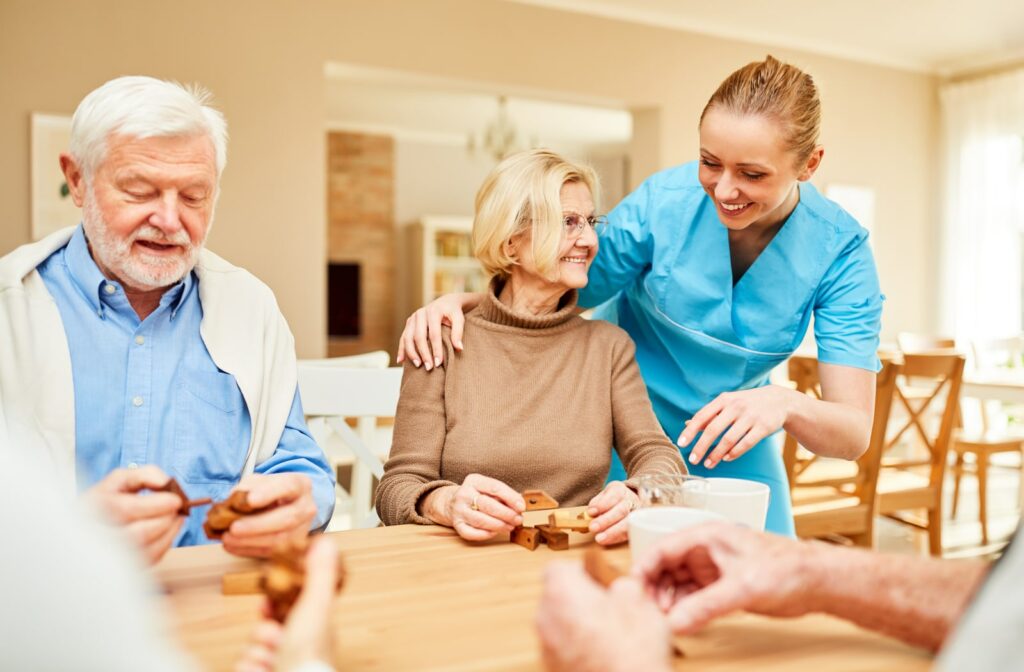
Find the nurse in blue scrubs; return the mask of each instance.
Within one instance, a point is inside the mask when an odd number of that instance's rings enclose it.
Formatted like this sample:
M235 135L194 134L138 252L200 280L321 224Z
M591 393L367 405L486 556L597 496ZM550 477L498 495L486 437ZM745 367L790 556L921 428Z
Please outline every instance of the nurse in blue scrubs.
M709 101L700 118L700 160L654 174L610 212L580 305L597 307L594 316L621 325L637 343L636 357L658 417L667 434L676 438L694 474L760 480L772 488L767 530L793 535L788 486L775 433L785 430L818 455L854 459L867 449L871 425L882 298L866 231L836 204L823 197L809 182L822 160L824 150L818 143L821 105L811 76L770 56L730 74ZM410 317L400 347L399 362L406 356L429 367L438 364L430 353L440 353L440 323L451 324L453 344L461 346L462 313L476 304L475 293L443 297ZM820 401L768 382L770 370L787 359L800 344L813 318L822 388ZM625 478L617 464L611 478Z

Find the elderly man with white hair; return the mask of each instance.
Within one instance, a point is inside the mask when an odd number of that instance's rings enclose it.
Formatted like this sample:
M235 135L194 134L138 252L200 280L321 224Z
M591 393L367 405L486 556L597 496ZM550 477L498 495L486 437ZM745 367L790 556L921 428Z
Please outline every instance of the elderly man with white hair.
M227 550L242 555L265 556L280 539L327 525L334 504L334 483L329 464L305 427L298 391L293 337L269 288L252 275L204 249L226 160L226 124L222 114L208 105L209 93L148 77L122 77L105 83L85 97L74 114L69 152L59 157L72 199L83 211L81 224L19 248L0 259L0 422L12 447L45 455L56 480L88 492L156 561L170 546L203 543L205 508L194 508L187 517L178 514L179 497L157 490L175 476L191 498L225 498L233 488L249 490L249 502L268 511L235 522L222 539Z

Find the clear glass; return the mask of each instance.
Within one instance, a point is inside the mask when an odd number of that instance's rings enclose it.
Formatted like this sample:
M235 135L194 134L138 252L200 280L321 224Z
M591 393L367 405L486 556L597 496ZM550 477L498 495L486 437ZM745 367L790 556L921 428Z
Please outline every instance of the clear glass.
M705 478L693 475L666 474L642 475L638 480L638 491L641 507L669 506L706 509L709 484Z

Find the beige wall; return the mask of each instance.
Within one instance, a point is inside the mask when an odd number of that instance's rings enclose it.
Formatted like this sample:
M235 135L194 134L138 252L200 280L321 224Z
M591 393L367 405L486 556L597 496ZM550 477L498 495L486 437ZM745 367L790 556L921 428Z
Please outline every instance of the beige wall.
M0 230L0 253L29 240L28 128L30 112L71 112L82 95L111 77L132 72L203 83L213 90L230 123L230 158L210 247L256 273L273 287L296 335L300 356L319 356L325 351L324 260L326 252L324 62L337 61L482 82L494 85L623 101L641 114L643 140L636 143L638 173L695 157L697 116L716 84L735 67L764 56L765 47L490 0L310 0L289 4L274 0L143 2L52 0L0 0L0 195L5 221ZM877 189L876 249L886 294L885 336L901 329L930 329L934 323L934 305L937 133L936 81L928 76L777 49L771 52L810 71L821 84L825 109L826 160L816 183L844 182Z

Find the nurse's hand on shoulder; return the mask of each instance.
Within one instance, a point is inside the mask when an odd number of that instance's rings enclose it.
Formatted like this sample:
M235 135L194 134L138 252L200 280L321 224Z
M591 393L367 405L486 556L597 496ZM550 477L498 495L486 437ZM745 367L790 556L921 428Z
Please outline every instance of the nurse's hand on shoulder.
M451 527L464 539L474 541L487 540L500 533L507 533L517 526L522 525L522 514L526 506L522 495L500 480L477 474L469 474L460 485L437 488L427 495L421 506L423 515L436 523Z
M588 513L593 519L590 524L590 530L597 533L595 539L600 545L612 545L626 541L628 532L627 521L628 514L639 505L639 497L621 481L614 481L607 484L605 488L588 503Z
M705 468L712 469L722 461L731 461L741 456L763 439L783 428L788 416L793 391L779 386L770 385L754 389L723 393L687 421L677 443L682 447L688 445L698 433L704 432L691 451L689 460L692 465L703 461ZM708 448L721 436L718 445L708 454Z
M440 366L443 360L444 350L442 340L442 324L450 326L452 330L452 345L457 350L462 350L462 337L464 326L464 294L446 294L417 310L408 318L399 342L396 362L401 363L408 358L417 367L423 365L427 371Z
M251 557L268 557L275 546L290 539L307 535L318 510L312 496L312 485L309 477L296 473L278 473L274 474L249 474L242 478L236 489L248 491L248 501L254 507L259 508L271 506L267 511L236 520L222 538L224 549L232 554Z
M170 477L155 465L145 465L137 468L114 470L98 483L87 491L86 496L94 501L107 516L127 531L151 563L159 561L173 543L186 518L178 513L182 503L180 496L167 492L152 492L142 495L142 490L157 490L167 484Z

